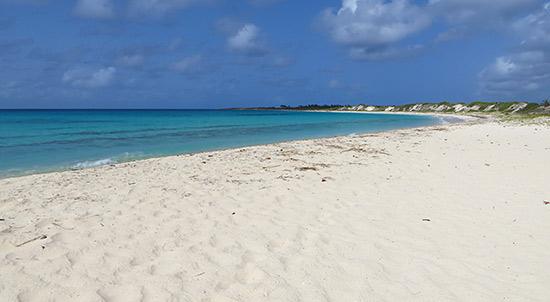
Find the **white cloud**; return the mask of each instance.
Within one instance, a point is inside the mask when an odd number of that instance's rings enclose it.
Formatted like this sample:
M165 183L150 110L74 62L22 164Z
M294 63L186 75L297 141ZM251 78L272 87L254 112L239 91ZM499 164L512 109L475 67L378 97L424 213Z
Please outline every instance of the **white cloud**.
M407 37L419 32L429 26L431 22L431 16L424 10L420 7L405 0L398 0L391 2L380 0L344 0L340 9L335 12L329 9L325 10L320 17L321 26L326 29L331 40L336 43L350 46L372 48L383 47L402 40Z
M258 56L265 55L267 52L265 45L260 36L261 32L260 28L253 24L249 23L244 25L238 30L233 34L229 36L227 41L228 47L231 51L235 51L242 52L248 55L253 56Z
M550 59L547 54L540 51L531 51L529 52L523 52L509 56L497 58L494 62L479 73L480 84L482 89L482 94L497 95L511 97L520 96L527 92L537 90L541 87L550 84Z
M524 49L543 49L550 52L550 2L547 2L538 12L530 14L527 16L513 23L512 28L513 32L521 39L521 47Z
M521 41L519 46L515 52L510 55L498 57L488 66L481 71L478 76L480 81L481 93L485 95L495 95L513 97L523 96L526 93L539 90L545 88L547 93L550 86L550 2L544 5L540 10L516 21L512 26L513 31Z
M326 33L331 42L348 49L349 57L354 60L368 61L393 59L411 55L418 52L419 48L414 45L405 46L408 39L430 28L435 21L442 20L444 25L434 42L443 42L461 38L474 32L490 28L497 29L509 24L516 18L539 6L542 0L429 0L420 5L418 1L408 0L342 0L341 7L336 10L328 8L319 15L317 23L322 30Z
M68 83L76 87L85 87L92 88L108 86L112 81L117 70L113 67L108 67L94 71L86 70L88 69L79 68L66 71L63 75L62 80L63 83Z
M88 18L109 18L114 17L113 6L110 0L79 0L74 10L75 14L81 17Z
M342 0L342 7L335 11L328 9L321 13L317 23L326 31L331 41L348 48L348 54L351 59L364 61L393 59L408 54L410 49L398 49L392 45L418 33L425 29L431 24L433 16L423 8L406 0L387 1L383 0Z

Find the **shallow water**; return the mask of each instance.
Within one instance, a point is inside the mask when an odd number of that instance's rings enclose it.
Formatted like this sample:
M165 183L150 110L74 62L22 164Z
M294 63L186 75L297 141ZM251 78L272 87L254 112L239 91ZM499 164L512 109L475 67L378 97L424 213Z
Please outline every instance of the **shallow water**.
M372 132L437 124L446 122L440 118L432 116L381 114L366 114L331 112L251 111L183 110L0 110L0 177L7 177L46 172L66 170L70 168L85 168L146 158L255 145L300 139L325 137Z

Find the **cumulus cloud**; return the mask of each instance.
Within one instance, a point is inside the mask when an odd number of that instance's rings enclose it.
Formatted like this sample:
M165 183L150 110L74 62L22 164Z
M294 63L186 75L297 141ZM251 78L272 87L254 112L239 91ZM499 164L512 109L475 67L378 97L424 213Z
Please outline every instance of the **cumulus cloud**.
M513 31L521 40L520 44L516 51L510 55L498 57L488 66L481 71L478 76L480 81L481 91L482 94L512 97L523 95L531 91L535 91L550 86L550 2L544 5L538 12L529 15L515 22L512 26Z
M228 37L227 42L229 50L237 52L241 52L247 55L252 56L261 56L267 54L267 49L264 42L261 38L261 32L260 28L253 24L249 23L244 25L233 34Z
M525 17L513 23L512 27L513 33L521 39L521 48L525 50L542 49L548 53L550 50L550 2L547 2L540 10Z
M550 84L550 59L547 54L541 51L530 51L523 52L509 56L498 57L494 62L479 73L480 84L484 94L512 97L522 95L526 92L537 90L542 86Z
M333 42L344 45L368 47L376 47L385 46L399 41L428 27L431 22L431 16L424 10L406 0L398 0L391 2L380 0L344 0L340 9L335 12L329 9L324 11L321 15L321 20L322 24L327 30L330 38Z
M321 28L326 31L331 41L349 48L350 59L370 60L391 59L405 51L387 50L389 46L417 33L428 27L431 23L432 17L425 9L406 0L385 1L381 0L343 0L341 8L336 11L328 9L321 13L318 23Z
M92 88L103 87L107 86L112 83L116 70L114 67L108 67L95 71L91 71L86 69L80 68L69 70L64 73L62 79L62 83L68 83L76 87L83 87Z
M401 46L410 38L429 29L436 20L444 20L445 25L434 42L443 42L461 38L471 33L488 28L498 28L516 18L540 5L540 0L429 0L420 5L418 1L406 0L342 0L341 6L338 10L328 9L320 13L317 22L318 27L326 33L331 42L347 48L349 57L354 60L370 61L394 59L414 55L422 48L418 45Z
M85 18L99 18L101 19L110 18L114 16L113 6L110 0L79 0L73 12L78 16Z

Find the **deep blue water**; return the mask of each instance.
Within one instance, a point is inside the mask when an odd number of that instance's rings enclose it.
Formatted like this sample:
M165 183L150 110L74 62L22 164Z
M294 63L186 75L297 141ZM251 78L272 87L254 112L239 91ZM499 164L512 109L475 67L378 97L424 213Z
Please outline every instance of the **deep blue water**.
M65 170L71 168L83 168L145 158L254 145L309 138L316 138L363 133L429 125L441 123L441 119L431 116L316 112L252 111L179 110L0 110L0 178L36 173Z

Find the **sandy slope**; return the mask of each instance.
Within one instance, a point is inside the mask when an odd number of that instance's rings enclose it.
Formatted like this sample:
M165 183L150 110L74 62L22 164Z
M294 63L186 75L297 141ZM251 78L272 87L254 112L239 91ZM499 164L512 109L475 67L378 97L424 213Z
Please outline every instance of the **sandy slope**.
M86 170L0 180L0 225L0 301L401 301L548 301L550 294L550 205L544 205L543 200L550 200L550 126L523 126L488 122L480 124L440 126L355 136L303 141L149 160Z

